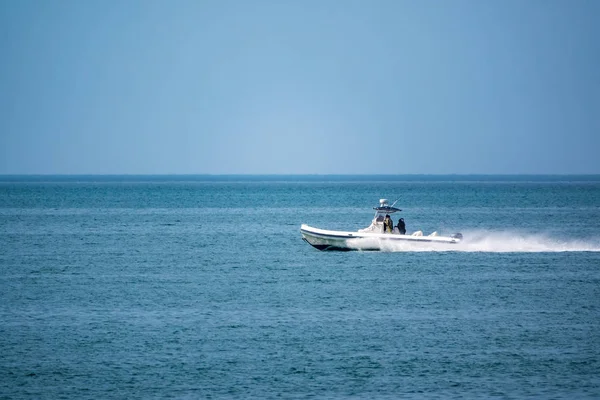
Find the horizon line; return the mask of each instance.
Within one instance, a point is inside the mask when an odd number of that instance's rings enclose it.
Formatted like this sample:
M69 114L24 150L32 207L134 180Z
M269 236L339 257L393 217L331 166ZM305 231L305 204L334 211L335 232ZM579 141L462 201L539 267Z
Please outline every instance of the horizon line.
M0 173L0 177L13 177L20 176L29 177L78 176L142 176L250 176L346 176L441 176L600 176L600 173L71 173Z

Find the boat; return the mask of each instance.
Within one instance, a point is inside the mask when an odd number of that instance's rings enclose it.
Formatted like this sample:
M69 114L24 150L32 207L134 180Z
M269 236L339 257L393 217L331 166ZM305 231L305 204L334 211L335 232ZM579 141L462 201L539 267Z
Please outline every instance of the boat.
M402 211L402 210L394 207L395 203L390 206L387 199L380 199L380 203L378 207L374 207L375 213L374 217L370 225L366 228L355 231L345 231L327 230L314 227L304 224L301 225L300 230L303 240L315 248L321 250L349 251L352 250L380 250L385 249L387 245L398 243L406 244L415 243L429 243L438 245L453 245L459 243L463 238L462 233L456 233L449 237L439 236L436 231L428 235L423 235L423 231L417 231L411 234L400 234L396 227L393 233L383 233L383 223L385 216L391 214Z

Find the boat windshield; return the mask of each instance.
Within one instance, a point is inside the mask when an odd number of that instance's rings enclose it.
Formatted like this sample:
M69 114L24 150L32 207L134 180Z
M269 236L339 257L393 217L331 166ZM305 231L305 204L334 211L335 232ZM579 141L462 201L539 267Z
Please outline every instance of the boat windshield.
M376 212L374 218L376 222L383 222L383 219L384 221L386 215L395 213L396 212L400 211L402 210L392 207L379 207L375 208Z
M382 199L381 198L379 207L373 207L376 211L374 219L377 222L383 222L385 218L385 215L390 214L392 214L396 212L402 211L403 210L388 205L388 203L387 199Z
M386 215L396 213L403 210L388 205L387 199L381 199L379 207L372 207L375 211L375 215L373 220L369 227L364 229L360 229L359 232L379 232L380 230Z

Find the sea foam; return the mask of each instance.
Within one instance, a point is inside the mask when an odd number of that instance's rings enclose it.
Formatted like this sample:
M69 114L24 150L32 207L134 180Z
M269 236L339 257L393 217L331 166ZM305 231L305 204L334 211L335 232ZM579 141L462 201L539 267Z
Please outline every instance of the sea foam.
M459 252L492 252L497 253L520 252L528 253L551 252L600 252L600 238L580 239L559 238L544 234L536 234L506 231L467 231L463 233L464 239L457 244L378 240L381 251L398 252L454 251ZM354 247L359 250L373 247L372 241L362 243L358 241L354 243Z

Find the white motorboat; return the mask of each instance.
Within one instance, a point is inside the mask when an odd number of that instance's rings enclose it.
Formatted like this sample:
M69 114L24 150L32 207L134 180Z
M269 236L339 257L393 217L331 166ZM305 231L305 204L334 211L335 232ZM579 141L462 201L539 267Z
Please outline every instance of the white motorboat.
M403 243L421 243L426 242L436 244L454 244L459 243L462 239L462 234L458 233L448 237L440 236L435 232L424 236L422 231L417 231L411 234L400 234L396 227L393 233L384 233L383 224L386 215L402 211L394 206L395 203L390 206L387 199L381 199L379 207L374 207L375 215L369 227L354 232L348 231L338 231L321 229L302 224L300 229L303 239L314 247L320 250L336 250L340 251L359 250L380 250L387 244L402 242Z

